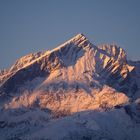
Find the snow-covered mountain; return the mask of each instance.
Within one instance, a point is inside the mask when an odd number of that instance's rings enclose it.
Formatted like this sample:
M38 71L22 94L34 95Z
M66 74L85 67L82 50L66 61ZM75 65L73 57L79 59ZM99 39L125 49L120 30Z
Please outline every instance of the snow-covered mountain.
M107 140L107 137L111 139L113 135L120 135L117 139L126 139L130 136L130 138L134 137L127 133L121 134L130 124L130 131L135 131L140 128L139 125L134 129L133 128L136 122L133 116L136 114L138 122L140 121L138 116L140 115L139 107L140 87L140 68L139 70L140 62L128 61L125 51L121 48L115 45L102 45L98 46L94 45L82 34L79 34L63 44L52 50L44 52L39 52L34 54L30 54L18 59L14 65L10 69L4 70L0 72L0 97L1 113L4 114L0 116L0 133L3 138L24 139L48 139L81 139L88 136L92 139L103 139L99 136L104 134ZM67 130L65 135L59 134L59 127L63 127L63 123ZM114 120L115 125L109 125L103 121L109 121L109 119ZM111 127L116 127L121 130L111 133ZM126 119L124 126L114 126ZM80 119L75 121L75 113L79 112ZM55 118L64 116L72 114L72 116L55 120ZM96 127L100 127L99 131L94 131L92 136L92 128ZM25 132L29 130L30 133L25 136ZM106 131L102 128L104 124L107 129ZM135 139L138 139L138 135L136 131ZM86 123L79 121L84 118ZM21 128L23 127L21 131L17 132L17 129ZM70 132L75 133L71 135L66 135L70 133ZM79 129L79 131L75 131L71 129ZM39 136L35 133L39 130ZM80 131L84 133L80 137ZM100 122L100 118L102 123L100 124L95 124ZM108 119L102 116L109 116ZM96 110L91 112L86 110ZM8 130L8 136L5 135ZM14 122L13 126L9 125ZM12 126L15 129L11 130ZM122 117L120 120L116 119ZM134 107L137 111L133 110ZM121 108L119 109L113 109L115 108ZM62 128L60 131L64 131ZM115 116L111 115L115 114ZM72 124L68 123L72 122Z

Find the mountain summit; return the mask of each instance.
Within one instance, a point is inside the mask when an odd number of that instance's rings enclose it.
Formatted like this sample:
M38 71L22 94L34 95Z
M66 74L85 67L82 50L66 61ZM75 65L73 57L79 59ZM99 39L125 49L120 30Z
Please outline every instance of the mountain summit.
M121 48L114 45L106 45L96 46L91 43L83 34L79 34L74 37L68 41L54 49L50 51L43 52L39 52L34 54L30 54L21 58L9 69L1 73L0 76L1 85L0 90L1 98L13 98L14 100L6 101L5 105L9 107L23 106L23 104L26 106L30 106L37 100L39 100L39 106L40 106L54 110L65 110L69 109L71 113L80 110L91 109L100 107L102 103L96 100L101 96L105 96L106 100L101 102L107 102L109 106L113 106L124 103L128 102L128 97L133 96L137 91L137 84L135 78L131 75L135 72L135 67L130 65L127 61L126 55L125 51ZM24 99L23 94L32 98ZM110 100L113 96L115 100ZM22 98L23 100L21 103L20 98ZM25 99L26 104L24 104Z
M125 139L130 138L138 140L139 138L139 126L134 127L136 123L140 121L139 115L140 115L139 103L140 93L140 79L139 81L140 73L140 62L127 61L126 51L116 45L102 45L98 46L94 45L82 34L79 34L68 41L54 49L43 52L38 52L33 54L29 54L17 60L15 64L10 68L0 72L0 114L1 112L0 121L0 136L4 139L28 139L30 140L34 139L38 140L43 138L56 140L66 139L70 140L101 139ZM73 115L63 118L58 118L69 115ZM135 131L135 134L130 133Z

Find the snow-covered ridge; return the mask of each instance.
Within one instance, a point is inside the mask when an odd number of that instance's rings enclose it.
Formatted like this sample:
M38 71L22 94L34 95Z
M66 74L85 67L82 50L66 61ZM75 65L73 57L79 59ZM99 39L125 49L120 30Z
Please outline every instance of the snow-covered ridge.
M17 60L13 66L7 70L0 72L0 138L3 139L14 140L18 139L23 140L39 140L43 139L56 140L83 140L87 139L92 140L110 139L115 140L133 140L131 139L139 140L140 135L139 131L140 127L140 72L140 62L136 62L128 61L124 50L116 45L102 45L98 46L94 45L82 34L78 34L73 38L54 49L44 52L29 54Z
M45 56L58 50L59 50L72 42L76 43L75 44L75 45L79 43L79 42L83 42L83 41L87 40L83 34L79 34L77 35L68 41L56 48L51 50L50 52L49 50L45 52L32 53L22 57L18 59L14 65L9 69L5 70L2 70L0 73L0 83L6 79L6 78L14 73L19 70L28 66L37 61L43 57L45 57Z
M45 56L50 54L56 51L60 51L60 50L65 47L72 46L69 44L73 43L72 44L79 47L83 45L85 48L85 44L88 48L88 46L93 47L93 46L86 37L82 34L79 34L77 35L68 41L61 45L57 47L56 48L49 51L43 52L34 53L34 54L32 53L22 57L16 61L16 62L10 69L3 71L1 71L0 76L6 75L6 74L10 72L11 73L15 71L17 71L21 69L22 68L24 68L40 59ZM123 55L125 55L124 50L121 48L116 47L118 46L106 45L102 45L98 47L100 48L99 49L106 51L108 53L113 56L117 55L118 51L121 50L123 51ZM121 56L121 53L120 54Z
M62 44L51 51L52 52L60 49L71 43L75 44L76 45L80 46L80 44L84 43L86 40L89 44L90 43L86 37L81 33L77 35L71 39Z
M45 107L49 107L55 110L56 106L61 110L66 107L71 108L70 110L74 112L78 109L79 110L84 110L87 108L92 109L100 106L97 100L97 105L92 105L92 100L95 102L100 96L102 94L109 96L115 95L114 99L118 100L116 103L112 102L109 106L114 106L118 104L122 104L128 102L129 98L125 96L125 94L128 96L132 95L132 89L134 93L138 89L133 90L136 86L135 79L131 77L131 73L134 69L134 66L128 65L125 51L121 48L114 45L104 45L96 46L91 43L83 34L79 34L65 43L52 50L41 53L42 52L27 55L21 58L8 70L5 73L0 75L1 84L0 91L1 95L6 96L6 94L24 93L27 89L27 94L19 96L18 99L14 98L7 106L22 106L21 100L25 100L29 106L38 98L41 106ZM88 102L87 100L88 108L85 104L79 108L74 109L71 104L75 99L75 95L80 96L84 98L89 98ZM84 100L82 98L75 101L75 106ZM109 86L110 93L114 93L107 95L106 90ZM47 101L43 100L48 98L51 97L51 100ZM56 97L62 98L59 101ZM118 95L114 92L119 93L120 96L116 96ZM52 103L56 102L55 107ZM97 92L101 93L96 95L96 91ZM120 98L124 99L121 102ZM62 105L69 103L69 105ZM105 102L110 102L106 100ZM32 93L30 96L30 92ZM47 93L46 95L43 93Z

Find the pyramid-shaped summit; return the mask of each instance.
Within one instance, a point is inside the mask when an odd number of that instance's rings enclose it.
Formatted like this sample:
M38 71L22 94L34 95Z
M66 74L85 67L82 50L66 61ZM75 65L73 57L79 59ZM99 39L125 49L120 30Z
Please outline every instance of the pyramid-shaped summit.
M91 45L92 47L92 42L91 44L87 38L86 38L84 34L80 33L81 34L78 34L69 40L59 46L52 50L50 51L52 52L60 49L66 46L68 47L69 45L69 48L71 43L71 47L73 44L73 46L84 47L88 45Z
M10 68L4 71L0 72L0 130L0 138L9 140L16 139L27 139L31 140L36 139L47 139L60 140L65 139L69 140L100 139L131 139L139 140L140 136L139 130L140 114L139 100L140 86L140 63L138 62L128 61L124 50L116 45L102 45L98 46L94 45L82 34L78 34L67 42L50 51L40 52L33 54L29 54L17 60L15 64ZM133 134L129 132L136 132Z
M8 103L11 106L21 105L25 106L24 101L21 103L19 98L23 98L21 94L25 94L25 91L31 93L26 95L35 99L31 102L29 97L29 106L33 104L37 97L40 103L39 106L45 107L54 110L57 108L57 110L61 110L69 108L70 112L76 112L77 109L81 110L97 108L100 106L100 102L93 106L93 102L98 102L97 100L99 96L103 96L102 94L109 94L107 99L105 98L108 102L113 95L115 97L110 103L111 106L122 104L128 101L126 94L132 93L133 86L137 87L134 78L132 78L131 74L134 69L134 67L127 64L126 56L125 51L121 48L114 45L106 45L96 46L91 43L83 34L79 34L74 37L68 41L54 49L50 51L43 53L30 54L21 58L9 69L4 73L0 75L0 89L1 99L6 97L9 93L12 97L16 98L15 95L20 95L17 100L14 100L14 103ZM118 91L120 96L115 96ZM96 95L97 91L102 93ZM78 103L81 106L77 106ZM7 104L5 102L3 105ZM86 104L82 103L86 102Z

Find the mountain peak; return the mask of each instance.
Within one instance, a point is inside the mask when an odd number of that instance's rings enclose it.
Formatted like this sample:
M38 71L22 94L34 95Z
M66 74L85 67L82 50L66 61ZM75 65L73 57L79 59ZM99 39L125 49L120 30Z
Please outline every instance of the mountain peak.
M78 34L69 40L55 48L53 50L51 50L51 52L56 51L64 47L69 45L69 44L72 44L79 47L79 46L82 46L86 44L90 44L91 45L90 41L85 37L85 35L81 33ZM82 44L84 44L82 45Z
M69 82L77 81L81 83L81 78L86 84L89 83L89 86L91 81L96 85L101 85L103 82L102 77L105 77L104 80L107 84L112 80L107 80L113 75L118 74L120 81L126 77L128 76L128 74L131 70L129 66L127 64L127 60L125 51L121 48L116 46L117 45L106 45L96 46L91 43L90 42L85 36L84 34L80 33L75 36L61 45L52 50L43 53L31 54L24 57L18 60L16 64L11 67L9 71L1 74L0 77L0 83L4 83L2 87L7 87L1 89L7 89L7 91L11 91L14 86L15 85L11 86L11 82L13 79L14 83L18 83L18 81L21 85L28 80L32 80L36 77L41 77L45 75L49 76L45 80L49 82L53 79L56 81L61 79L63 81L69 81L68 83L69 85ZM23 75L23 82L20 82L20 80L14 80L13 76L18 77L22 77ZM119 81L117 83L113 81L115 83L113 87L118 87ZM29 75L30 79L28 77L24 76L24 74L26 70L26 75ZM96 79L100 84L96 84ZM8 84L9 88L8 90L7 86ZM86 76L89 75L91 76ZM56 78L59 77L58 79ZM10 85L9 83L10 80Z
M44 139L42 138L58 140L59 139L84 139L84 137L88 139L96 137L96 140L100 139L103 133L106 139L114 138L114 136L118 139L123 139L127 136L131 136L125 132L126 128L130 128L127 133L138 130L130 138L138 140L139 138L138 134L140 127L133 129L133 125L140 122L140 99L140 62L130 62L128 64L125 51L116 45L112 45L106 44L98 46L93 45L81 32L68 41L56 48L50 51L34 53L29 54L17 60L15 64L10 69L0 72L0 129L0 133L1 139L24 139L28 138L28 140L37 139ZM106 122L106 118L112 121L116 120L113 125L109 125ZM60 131L64 132L61 137L59 133ZM69 118L63 117L70 114ZM82 130L83 135L79 135ZM117 130L116 134L115 132L111 130ZM44 133L47 129L48 133ZM118 124L123 124L119 127ZM66 133L64 129L68 130ZM124 128L119 130L119 128Z
M82 33L80 33L78 34L69 40L64 43L65 45L65 43L76 42L80 40L82 41L87 40L88 40L84 34Z
M78 38L85 37L86 38L84 34L82 33L77 34L74 38Z
M85 41L83 40L88 40L84 34L82 33L80 33L78 34L71 39L69 40L72 41L82 40Z

